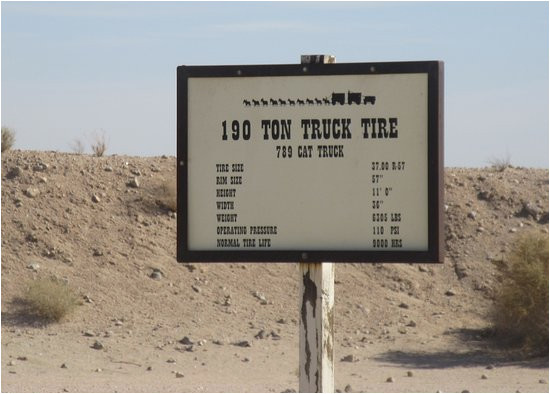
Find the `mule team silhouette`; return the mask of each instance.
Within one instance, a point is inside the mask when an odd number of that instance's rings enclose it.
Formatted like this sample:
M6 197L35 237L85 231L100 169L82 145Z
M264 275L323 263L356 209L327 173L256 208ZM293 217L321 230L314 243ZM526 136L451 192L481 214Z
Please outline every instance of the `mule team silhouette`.
M329 96L322 98L307 98L303 99L297 98L289 98L283 99L279 98L275 99L274 98L246 99L243 100L243 104L247 107L272 106L276 106L280 107L287 106L322 105L350 105L354 104L359 105L365 105L369 104L374 105L376 100L376 96L366 96L359 92L353 92L349 91L346 93L333 93Z

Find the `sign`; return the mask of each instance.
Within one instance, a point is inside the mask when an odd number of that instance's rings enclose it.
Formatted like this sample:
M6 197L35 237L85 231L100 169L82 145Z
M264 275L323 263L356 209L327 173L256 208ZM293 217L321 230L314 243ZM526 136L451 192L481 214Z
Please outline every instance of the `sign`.
M305 65L179 66L177 72L178 218L178 261L399 262L441 262L443 258L442 236L443 166L443 62L395 62L388 63L311 64Z

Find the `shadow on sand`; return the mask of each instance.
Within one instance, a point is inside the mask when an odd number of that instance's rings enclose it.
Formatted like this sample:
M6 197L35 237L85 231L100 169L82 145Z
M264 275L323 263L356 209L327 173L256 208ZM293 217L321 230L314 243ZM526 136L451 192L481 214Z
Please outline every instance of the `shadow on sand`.
M447 332L448 335L455 335L459 341L464 343L464 351L415 352L391 351L382 353L374 357L376 361L423 369L443 369L457 367L486 367L490 365L497 366L512 366L516 365L527 368L549 368L549 362L548 355L534 357L528 356L516 349L499 346L492 338L492 332L486 329L482 330L461 329Z
M10 303L10 311L8 312L1 311L1 320L2 326L9 327L42 327L52 323L52 322L34 313L25 299L16 297Z

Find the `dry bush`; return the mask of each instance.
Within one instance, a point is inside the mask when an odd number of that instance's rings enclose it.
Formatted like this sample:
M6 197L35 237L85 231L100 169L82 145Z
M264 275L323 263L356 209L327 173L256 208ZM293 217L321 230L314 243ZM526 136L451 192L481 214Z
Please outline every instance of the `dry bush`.
M496 171L498 172L502 172L506 170L507 168L511 167L511 159L510 154L508 154L504 157L500 158L494 158L490 160L489 161L490 167Z
M172 211L173 212L177 212L177 187L176 180L167 180L161 184L159 192L160 196L157 200L158 204Z
M1 152L4 152L12 148L15 142L15 133L10 128L6 127L1 127Z
M525 351L540 351L547 354L548 350L549 326L549 305L548 301L549 293L549 260L548 237L537 234L531 234L519 238L507 259L498 265L501 276L501 282L498 290L493 313L493 319L497 336L510 344L522 346Z
M71 148L73 152L80 155L84 153L85 149L84 143L79 139L75 139L70 145Z
M94 133L92 137L91 148L94 155L98 157L102 157L106 151L107 150L107 146L108 144L104 132L100 133L102 134L96 133Z
M29 312L42 318L47 320L58 321L75 309L79 303L76 294L66 284L59 280L54 278L40 278L31 282L25 294L24 300L29 308Z

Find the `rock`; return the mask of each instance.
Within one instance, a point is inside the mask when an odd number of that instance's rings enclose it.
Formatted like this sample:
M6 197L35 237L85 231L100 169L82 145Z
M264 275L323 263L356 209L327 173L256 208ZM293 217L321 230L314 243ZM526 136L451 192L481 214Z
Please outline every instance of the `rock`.
M14 360L10 360L7 364L7 366L13 366L17 365L15 361Z
M188 337L187 336L183 337L180 341L179 339L179 343L180 343L184 345L192 345L195 343Z
M290 389L286 389L281 393L296 393L296 391L297 390L293 389L288 388Z
M408 321L410 322L406 324L406 326L411 327L416 327L417 325L417 323L415 321L411 320L412 321Z
M477 215L478 214L474 211L470 211L467 215L468 218L475 219Z
M198 286L196 285L192 285L191 287L193 291L195 291L197 293L201 293L202 289Z
M187 268L189 272L192 272L196 270L197 268L194 264L186 263L182 265L184 266L183 267Z
M344 392L349 393L353 392L352 386L349 384L345 386L344 391Z
M97 335L94 332L90 331L86 331L82 334L86 337L94 337Z
M288 323L286 319L282 318L276 321L278 322L276 323L281 324L286 324Z
M132 188L138 188L140 187L140 183L137 177L135 177L128 181L126 185Z
M414 375L412 371L407 371L407 377L413 377Z
M405 327L399 327L398 330L399 333L402 334L407 334L407 331Z
M539 211L534 205L529 202L522 201L522 207L515 215L518 217L523 217L527 218L532 217L536 221L539 214Z
M150 278L151 278L155 280L161 280L163 277L161 272L157 270L155 270L150 274Z
M447 296L455 296L456 294L456 292L452 289L450 289L446 291L445 294Z
M105 166L104 169L105 172L113 172L113 168L110 166Z
M170 358L165 362L173 364L176 363L176 360L172 358Z
M34 198L38 196L40 194L40 190L38 188L32 187L28 187L24 192L26 196L30 198Z
M16 167L11 168L7 173L6 176L7 179L13 179L21 175L22 171L21 168L16 166Z
M549 382L545 379L540 379L539 382L539 384L546 384Z
M482 374L481 377L482 380L487 380L488 378L489 377L485 374Z
M270 334L273 340L280 340L281 338L281 336L276 332L272 330Z
M488 370L491 370L495 368L495 366L493 365L489 365L485 368Z
M264 339L266 336L265 330L260 330L255 336L256 339Z
M176 372L175 374L176 378L183 378L184 376L184 374L180 372Z
M35 272L37 272L39 270L40 266L38 263L32 263L28 265L27 264L27 268L33 270Z
M242 362L250 362L250 359L247 357L246 357L242 359Z
M97 248L94 248L93 251L93 256L96 257L103 256L104 254L102 250Z
M33 171L38 172L43 172L47 170L48 170L49 166L48 164L41 162L40 162L33 166Z
M470 391L468 390L464 390L460 393L470 393Z
M26 237L26 240L29 242L35 243L39 240L38 239L36 235L32 233L28 233Z
M91 198L92 202L97 203L101 202L100 201L100 198L96 195L95 194L91 196L93 197Z
M142 174L140 170L138 169L132 169L131 168L130 173L136 176L141 176Z
M252 294L254 297L261 301L261 303L267 303L267 301L265 295L259 292L255 291Z
M493 199L494 196L493 195L490 191L482 191L478 193L478 199L483 200L489 201Z
M549 222L549 213L550 212L546 211L542 213L538 221L539 224L548 224Z
M399 304L399 308L408 309L409 309L409 305L403 302Z
M83 298L86 303L93 303L93 300L88 295L84 295Z
M393 383L395 381L393 377L388 377L386 380L387 383Z
M102 369L101 368L97 368L96 370L95 368L95 372L102 372Z
M148 366L146 369L146 371L152 371L152 366Z
M66 364L67 363L62 363L62 366L61 364L60 368L67 369L68 368Z
M234 346L243 347L251 347L251 345L249 341L243 340L241 341L240 341L233 343Z
M102 343L96 340L91 347L92 348L96 350L100 350L104 349L104 347Z
M19 356L18 355L17 360L22 361L26 361L29 359L25 356Z
M356 357L352 354L345 356L339 361L344 362L356 362L358 361L357 357Z

